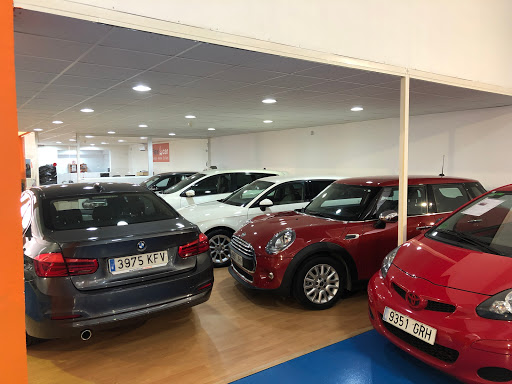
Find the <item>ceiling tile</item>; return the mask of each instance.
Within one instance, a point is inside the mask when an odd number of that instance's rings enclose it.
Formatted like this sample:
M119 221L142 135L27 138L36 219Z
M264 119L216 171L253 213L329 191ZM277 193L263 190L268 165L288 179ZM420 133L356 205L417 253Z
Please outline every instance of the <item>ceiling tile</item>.
M66 75L62 75L55 80L53 84L57 85L74 86L90 88L105 89L115 85L119 82L116 80L101 79L77 76Z
M307 87L316 84L320 84L324 82L324 80L318 78L301 76L297 75L287 75L281 77L263 82L262 85L268 85L286 88L293 89L297 89Z
M80 60L86 63L95 64L118 67L138 69L145 70L169 58L166 56L154 54L107 47L99 46L96 47L84 57Z
M43 58L50 58L56 60L63 60L74 61L82 54L88 50L92 45L74 41L63 40L34 35L30 35L17 32L14 34L15 46L15 54L31 56Z
M361 84L350 83L338 81L329 81L310 86L304 88L304 90L319 92L332 93L339 92L337 93L343 92L362 87Z
M303 76L307 76L316 77L329 80L335 80L360 74L364 71L362 71L355 69L335 66L325 65L322 64L310 69L304 70L297 73Z
M222 64L190 59L174 58L152 69L154 71L171 73L202 77L209 76L215 73L227 70L229 68L233 65Z
M253 68L278 72L290 74L312 68L320 65L317 63L299 60L295 59L271 55L261 54L254 60L250 61L243 64L244 67L248 67Z
M235 67L228 70L223 71L212 76L212 78L248 83L252 83L252 84L265 81L271 79L284 75L281 73L249 68L241 67Z
M15 62L16 70L38 71L39 72L52 73L56 74L61 72L72 63L72 61L62 60L57 60L45 58L41 58L23 55L15 55Z
M132 69L119 67L108 66L78 62L65 72L69 75L79 76L93 78L108 79L121 81L133 76L140 72L136 69Z
M181 57L194 59L204 61L234 65L243 65L257 59L260 54L254 52L212 44L203 43L202 45L183 54Z

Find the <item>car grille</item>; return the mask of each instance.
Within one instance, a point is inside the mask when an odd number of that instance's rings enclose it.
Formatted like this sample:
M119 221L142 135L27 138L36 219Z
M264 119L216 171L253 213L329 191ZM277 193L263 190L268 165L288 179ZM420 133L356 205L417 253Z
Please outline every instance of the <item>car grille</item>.
M449 304L431 300L428 300L425 310L433 311L438 312L452 313L456 311L456 306ZM405 300L406 295L407 291L401 287L394 283L392 283L393 289Z
M235 271L236 272L243 277L243 278L252 283L253 281L253 276L241 268L235 263L232 262L232 267Z
M242 256L243 262L243 268L249 271L254 271L256 266L255 255L254 249L251 244L245 241L237 236L233 236L231 240L230 245L231 250L237 253Z
M453 364L458 358L459 352L453 349L437 344L432 345L421 340L394 326L382 320L382 313L380 316L383 324L386 329L392 334L406 343L415 348L433 357L446 363Z

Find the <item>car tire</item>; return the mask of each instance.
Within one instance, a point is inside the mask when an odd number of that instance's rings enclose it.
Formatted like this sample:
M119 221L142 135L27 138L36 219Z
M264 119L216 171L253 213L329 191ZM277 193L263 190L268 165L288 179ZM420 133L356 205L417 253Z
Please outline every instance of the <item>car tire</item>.
M230 265L230 258L229 243L231 240L232 232L224 229L214 229L206 234L209 240L210 252L212 260L214 267L225 267Z
M316 310L322 310L330 308L340 299L344 292L347 285L347 277L346 268L343 262L327 256L318 256L310 259L303 264L298 270L295 276L293 289L295 298L306 308Z
M26 333L26 347L28 347L34 344L39 340L31 336Z

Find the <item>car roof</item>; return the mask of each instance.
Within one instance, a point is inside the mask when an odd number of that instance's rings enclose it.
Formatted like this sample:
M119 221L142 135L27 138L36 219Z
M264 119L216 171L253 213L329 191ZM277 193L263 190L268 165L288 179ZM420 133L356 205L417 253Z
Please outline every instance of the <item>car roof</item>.
M374 186L398 186L399 182L399 178L396 174L391 176L373 176L350 178L339 180L335 183L342 184ZM408 178L408 185L435 184L466 183L464 182L479 182L474 179L443 176L420 176L410 175Z
M30 188L30 190L44 199L49 199L82 195L91 195L115 193L137 192L150 193L148 189L137 184L125 183L101 182L103 183L79 183L56 185L50 185Z
M503 186L492 190L492 192L500 192L498 191L505 192L511 192L512 190L512 184L508 184L508 185Z
M305 180L329 180L336 181L342 179L339 175L286 175L282 176L270 176L261 178L254 181L266 181L278 184L280 183L287 182Z
M161 176L178 175L185 175L183 174L192 175L198 173L197 171L181 171L177 172L164 172L156 174L153 176L150 177Z
M264 169L230 169L226 170L214 169L210 169L212 170L208 170L197 172L198 173L203 174L207 176L211 175L229 173L274 173L278 175L280 175L284 174L284 172Z

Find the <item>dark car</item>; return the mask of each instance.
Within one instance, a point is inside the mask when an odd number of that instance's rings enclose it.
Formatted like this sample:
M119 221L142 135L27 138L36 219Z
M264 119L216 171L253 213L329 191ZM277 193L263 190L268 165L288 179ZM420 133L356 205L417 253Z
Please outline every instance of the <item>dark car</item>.
M149 189L155 192L159 192L167 189L171 187L181 181L191 176L197 172L167 172L165 173L161 173L153 176L140 183L140 185Z
M96 183L38 187L24 192L21 197L24 244L24 265L27 344L35 338L56 338L79 335L84 339L91 337L93 331L118 325L121 321L149 316L171 308L196 305L209 299L213 284L213 267L209 251L208 239L196 226L185 219L161 199L143 187L125 183Z
M332 184L316 197L303 211L272 214L258 217L247 223L234 234L230 243L231 266L230 271L233 277L245 286L265 290L276 290L283 294L292 294L305 306L312 309L325 309L331 307L342 295L344 291L353 289L354 283L360 280L368 280L379 269L384 258L397 245L398 180L396 176L371 177L342 179ZM485 191L477 180L447 177L410 176L408 180L407 213L407 237L411 238L434 225L436 221Z

